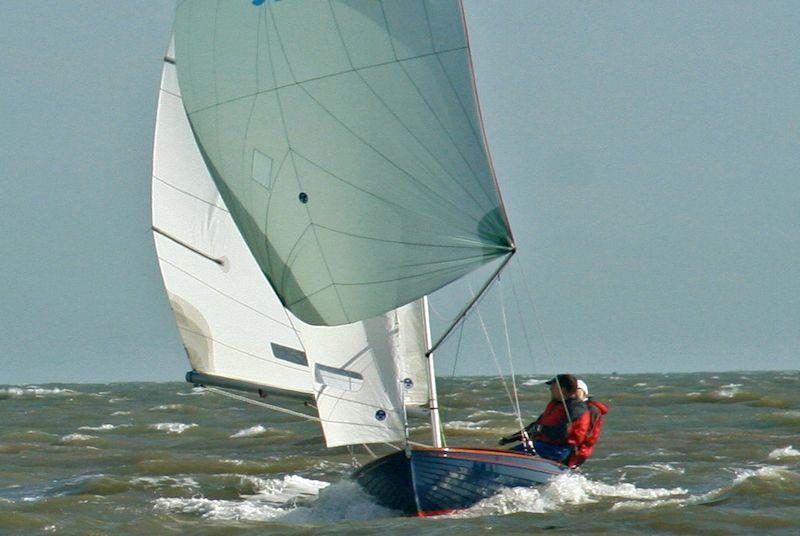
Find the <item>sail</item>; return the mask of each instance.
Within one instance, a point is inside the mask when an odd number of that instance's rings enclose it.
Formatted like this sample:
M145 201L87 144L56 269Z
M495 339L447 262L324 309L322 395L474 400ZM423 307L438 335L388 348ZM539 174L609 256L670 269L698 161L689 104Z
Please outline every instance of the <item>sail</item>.
M206 377L230 380L225 385L244 384L261 388L268 392L307 397L311 396L310 373L302 347L278 298L266 283L258 266L238 231L225 204L208 172L194 139L185 113L177 81L171 45L164 63L158 106L153 159L152 202L153 233L160 267L172 309L192 367Z
M191 127L215 183L259 266L285 306L306 323L335 326L370 319L422 297L513 249L513 242L492 169L479 112L464 21L459 0L408 0L401 2L366 0L267 0L183 0L177 8L175 31L178 77Z
M427 402L427 387L425 371L421 366L425 359L423 308L422 299L400 308L367 320L340 326L314 326L297 321L298 330L313 372L314 393L327 447L365 443L397 441L404 439L404 403L416 403L424 396Z

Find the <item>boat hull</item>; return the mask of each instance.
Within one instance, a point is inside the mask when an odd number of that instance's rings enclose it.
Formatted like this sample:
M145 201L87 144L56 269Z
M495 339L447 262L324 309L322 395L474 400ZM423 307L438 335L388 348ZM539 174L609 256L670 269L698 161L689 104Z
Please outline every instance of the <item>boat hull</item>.
M543 484L568 470L562 464L536 456L492 449L442 448L415 448L410 451L410 458L403 450L373 461L357 470L352 477L380 504L408 515L425 516L444 514L467 508L507 487L528 487Z

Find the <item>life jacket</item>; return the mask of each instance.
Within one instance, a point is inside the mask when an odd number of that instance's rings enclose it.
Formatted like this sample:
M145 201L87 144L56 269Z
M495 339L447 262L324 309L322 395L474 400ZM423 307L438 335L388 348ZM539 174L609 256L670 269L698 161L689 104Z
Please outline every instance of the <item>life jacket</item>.
M590 417L589 426L582 442L576 446L572 455L566 463L571 467L576 467L582 464L592 455L594 447L598 441L601 435L604 422L604 415L610 410L606 404L589 399L586 403Z
M576 434L582 439L582 430L586 425L584 416L588 417L588 409L587 404L574 398L569 398L565 402L554 400L549 402L541 416L537 419L535 439L554 445L575 445Z

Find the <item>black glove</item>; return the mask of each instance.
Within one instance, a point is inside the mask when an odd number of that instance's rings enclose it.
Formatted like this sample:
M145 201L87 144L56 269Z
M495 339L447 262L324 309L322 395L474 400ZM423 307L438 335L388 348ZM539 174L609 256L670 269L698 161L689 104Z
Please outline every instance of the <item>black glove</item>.
M513 440L507 437L503 437L499 439L498 444L501 445L505 445L509 443L513 442Z

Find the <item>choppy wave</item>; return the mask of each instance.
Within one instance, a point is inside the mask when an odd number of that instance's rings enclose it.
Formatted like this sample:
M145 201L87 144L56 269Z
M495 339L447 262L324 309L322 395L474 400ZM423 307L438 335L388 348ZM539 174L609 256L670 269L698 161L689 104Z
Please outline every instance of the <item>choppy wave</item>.
M500 493L481 502L464 512L455 514L457 516L479 516L525 512L532 513L544 513L559 510L569 506L596 503L602 500L617 499L644 501L654 501L677 496L686 496L688 492L683 488L640 488L630 483L607 484L591 480L582 474L564 474L546 485L538 488L512 488L501 491Z
M28 386L26 387L9 387L0 389L0 399L5 398L41 398L51 396L68 396L82 394L74 390L62 388L44 388L36 386Z
M106 423L96 426L80 426L79 428L80 430L99 431L105 431L112 430L119 427L126 427L129 425L117 425Z
M181 434L187 430L199 426L195 423L188 423L190 424L175 422L167 422L163 423L157 423L149 425L149 428L160 431L165 431L172 434Z
M263 434L268 430L262 425L257 425L241 430L229 436L233 438L254 437Z
M247 477L256 489L256 493L242 496L239 500L217 499L196 496L185 498L159 498L154 501L154 509L197 516L210 520L241 521L280 521L286 523L327 523L345 520L371 519L390 516L392 512L373 503L356 483L346 480L331 485L326 482L309 479L294 475L288 475L280 479L265 479L254 477Z
M88 435L84 434L74 433L73 434L69 434L62 437L61 440L62 443L78 443L92 440L97 438L97 436Z
M773 450L768 456L768 459L776 460L781 459L785 459L800 458L800 451L794 449L791 445L786 447Z

